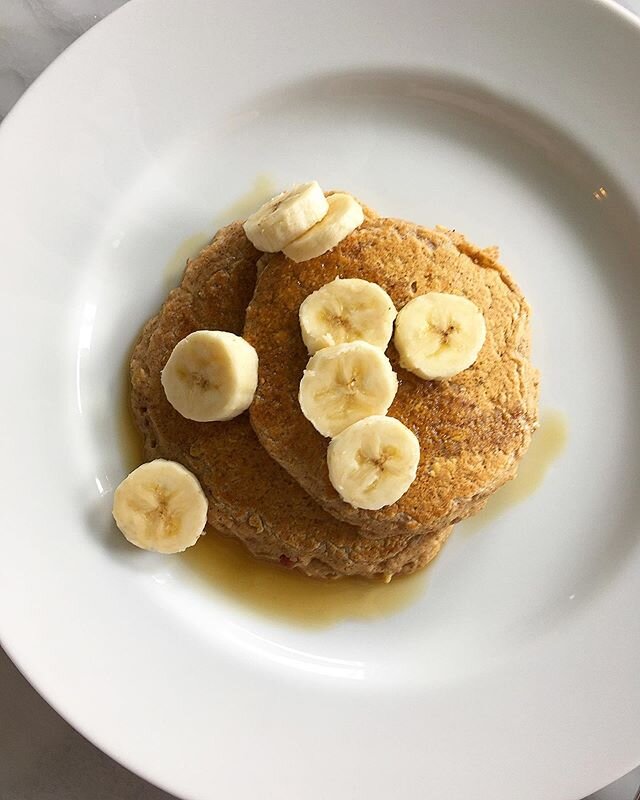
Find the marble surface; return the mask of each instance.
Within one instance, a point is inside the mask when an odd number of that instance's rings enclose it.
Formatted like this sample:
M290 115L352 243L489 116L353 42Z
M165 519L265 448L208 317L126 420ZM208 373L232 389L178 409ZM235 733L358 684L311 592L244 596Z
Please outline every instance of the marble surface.
M172 800L171 796L148 784L111 760L74 731L30 686L0 649L0 798L6 800ZM0 120L4 117L27 87L53 59L82 33L107 14L123 4L122 0L0 0ZM632 800L640 781L640 768L591 796L588 800ZM640 14L640 0L625 0L622 4L632 11Z

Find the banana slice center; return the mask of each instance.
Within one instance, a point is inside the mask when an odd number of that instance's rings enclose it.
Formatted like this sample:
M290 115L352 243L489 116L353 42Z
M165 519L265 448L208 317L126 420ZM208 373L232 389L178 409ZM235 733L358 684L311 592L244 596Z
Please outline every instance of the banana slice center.
M356 333L353 323L343 311L338 313L328 310L326 310L322 315L321 319L326 324L329 329L336 327L343 329L346 334L348 335Z
M329 386L316 392L314 396L316 401L321 401L325 398L330 398L331 402L327 404L327 417L332 420L337 420L349 411L358 410L368 411L369 407L368 394L364 380L364 376L355 370L354 372L347 375L337 375L336 386ZM336 393L337 387L340 391Z
M176 532L176 521L175 514L170 511L171 498L166 496L159 486L156 490L158 494L158 501L156 507L147 515L150 523L155 527L161 525L165 535L170 536Z
M218 384L214 382L201 371L187 370L183 368L177 371L180 378L193 387L198 389L204 392L209 391L219 391L220 388Z
M451 317L442 315L439 319L430 318L424 319L423 338L425 345L425 355L430 356L435 354L442 349L449 347L455 347L456 337L461 331L460 325Z
M447 329L440 332L441 333L442 347L455 346L455 335L460 332L460 328L455 325L450 325Z
M365 305L352 304L349 308L337 303L337 307L327 307L321 312L320 319L327 326L329 330L335 327L342 329L346 335L354 339L358 339L361 332L362 326L359 322L362 318L367 318L370 314L370 309Z
M302 412L322 435L333 437L359 419L378 413L386 413L397 391L397 378L388 359L380 349L364 341L356 341L323 348L316 352L309 361L300 384L299 399Z
M328 410L328 417L333 420L340 418L348 411L357 410L367 411L371 402L367 399L369 395L366 384L365 377L361 370L339 362L336 377L336 384L341 390L333 408ZM335 398L336 394L335 387L329 387L320 391L315 395L316 399L330 395Z
M178 532L178 521L175 514L171 509L174 496L164 485L156 483L147 487L131 497L129 501L131 509L143 516L149 533L156 535L161 531L163 536L169 537Z
M393 474L397 474L397 470L393 469L393 461L397 455L396 449L389 446L380 448L377 453L366 452L364 449L358 449L355 456L356 465L352 471L352 477L358 476L358 480L362 483L363 489L363 493L367 494L376 490L385 472Z

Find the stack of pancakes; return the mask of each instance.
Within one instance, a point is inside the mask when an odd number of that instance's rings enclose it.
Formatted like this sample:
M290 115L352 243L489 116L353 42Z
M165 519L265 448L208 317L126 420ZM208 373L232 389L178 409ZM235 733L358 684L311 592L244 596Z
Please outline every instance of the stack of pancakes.
M478 250L460 235L440 228L434 231L406 222L379 217L368 211L364 223L328 254L297 264L278 254L260 254L245 237L241 222L225 227L186 269L181 285L170 293L159 313L146 324L131 359L132 407L148 459L161 457L181 462L197 476L209 501L208 526L240 539L255 556L280 562L312 576L327 578L356 575L386 579L415 571L430 561L438 552L456 522L480 510L495 490L516 474L517 463L527 449L537 422L538 374L529 361L529 307L493 250ZM474 366L446 381L425 381L401 368L392 344L388 352L399 379L399 390L389 413L415 432L420 442L421 457L416 480L401 500L376 512L357 509L343 502L329 481L326 463L327 442L303 416L298 403L298 387L308 356L300 334L298 312L301 302L312 292L337 277L357 277L378 283L392 298L398 310L413 297L432 291L467 295L482 311L487 325L487 339ZM168 403L160 382L161 371L176 344L191 332L202 329L225 330L244 336L256 349L260 360L258 389L250 411L228 422L199 423L185 419Z

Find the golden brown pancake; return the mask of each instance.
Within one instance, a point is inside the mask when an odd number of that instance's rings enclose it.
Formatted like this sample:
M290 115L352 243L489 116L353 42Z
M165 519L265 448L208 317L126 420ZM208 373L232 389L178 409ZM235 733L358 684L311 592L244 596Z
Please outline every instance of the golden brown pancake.
M188 264L181 286L172 291L158 314L146 324L131 359L132 406L136 423L143 434L146 458L169 458L184 464L198 477L209 500L208 524L213 528L240 538L254 555L295 567L309 575L330 578L342 575L359 575L384 578L416 570L434 557L449 533L450 527L432 536L409 535L376 540L363 536L357 528L334 519L311 499L295 481L263 450L251 427L247 413L227 422L198 423L185 419L168 403L160 382L160 373L176 343L194 330L213 329L242 333L246 306L253 295L259 254L247 240L239 222L221 230L207 248Z
M368 216L362 226L326 255L297 264L278 253L266 259L246 319L244 337L256 347L260 359L258 391L250 411L252 424L265 448L323 507L340 520L363 527L368 534L380 536L434 532L478 511L497 488L516 475L517 463L527 449L537 422L538 373L529 362L529 305L507 271L497 260L496 249L480 250L456 233L442 229L434 231L403 221ZM417 477L407 493L396 503L377 511L359 510L343 502L329 481L326 459L327 442L303 415L298 404L298 387L308 356L300 335L298 312L301 303L311 293L335 278L361 278L378 283L390 294L398 310L414 297L432 291L465 295L484 312L488 335L475 365L447 381L426 381L401 368L392 344L388 352L401 384L389 413L414 431L420 441L421 456Z

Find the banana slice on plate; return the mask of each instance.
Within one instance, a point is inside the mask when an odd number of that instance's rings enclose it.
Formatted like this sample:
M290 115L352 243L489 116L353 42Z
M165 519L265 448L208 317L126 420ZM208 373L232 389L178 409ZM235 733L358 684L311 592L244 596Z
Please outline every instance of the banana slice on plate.
M258 371L258 357L254 348L242 338L229 332L201 330L190 334L176 345L161 374L161 380L167 399L176 410L187 419L202 422L229 420L246 410L251 403L257 387Z
M405 305L398 314L395 327L394 344L400 356L400 362L403 367L425 379L445 379L465 370L475 362L484 343L486 335L486 325L483 315L476 305L466 297L442 293L433 292L415 298Z
M203 532L207 518L208 502L196 477L182 465L172 461L158 459L142 465L129 474L115 490L112 513L118 527L128 541L140 548L166 554L181 552L194 544Z
M299 315L302 337L310 355L323 348L357 340L362 340L385 350L392 335L394 322L397 313L393 302L389 296L378 284L357 278L341 279L337 278L308 296L300 306Z
M282 248L285 255L295 262L302 262L319 256L332 249L364 222L364 213L362 207L351 195L344 193L336 193L327 198L329 207L325 216L305 233L294 241Z
M362 418L375 414L386 414L395 396L398 386L397 378L387 357L381 349L362 340L320 349L309 361L302 378L299 390L299 402L303 414L323 436L332 437Z
M404 495L416 477L420 456L420 447L416 435L398 420L384 416L371 416L357 422L344 430L329 443L327 458L330 481L343 500L356 508L376 510L394 503Z
M318 183L314 181L295 186L271 199L246 220L243 226L248 239L260 251L271 253L280 251L324 218L329 209L329 205Z

